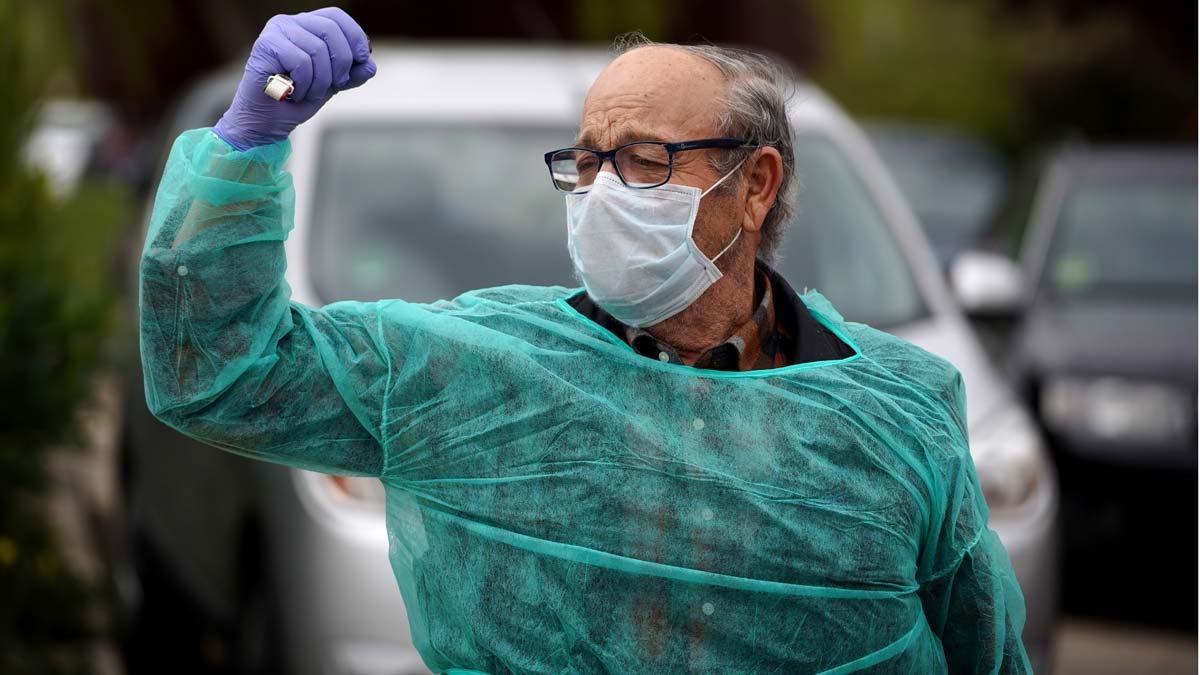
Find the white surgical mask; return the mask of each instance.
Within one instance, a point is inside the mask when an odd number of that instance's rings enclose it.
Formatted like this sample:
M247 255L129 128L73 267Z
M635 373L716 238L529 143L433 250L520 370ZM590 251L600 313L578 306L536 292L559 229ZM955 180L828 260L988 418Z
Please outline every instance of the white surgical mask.
M726 247L711 260L699 249L691 237L701 198L722 183L740 167L740 163L703 193L699 188L672 184L643 189L626 187L614 173L601 171L588 192L566 195L569 252L576 272L589 294L604 310L626 325L640 327L653 325L686 309L722 276L715 263L736 241L742 232L740 228Z

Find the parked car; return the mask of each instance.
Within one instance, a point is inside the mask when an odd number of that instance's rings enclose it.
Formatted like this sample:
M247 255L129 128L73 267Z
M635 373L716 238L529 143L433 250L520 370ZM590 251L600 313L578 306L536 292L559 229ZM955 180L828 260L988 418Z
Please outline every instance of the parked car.
M1092 147L1072 143L1051 154L1040 166L1030 194L1011 200L1022 209L992 238L1017 248L1016 263L998 253L971 252L956 264L953 277L968 309L1013 317L1014 326L1007 358L1018 390L1036 411L1053 448L1063 487L1067 566L1066 595L1072 609L1154 621L1182 621L1194 627L1195 548L1197 481L1197 154L1194 147ZM1176 554L1162 551L1180 537L1186 538Z
M587 86L607 60L604 52L529 48L375 46L379 74L369 85L338 97L292 135L296 226L287 242L287 280L298 302L317 305L336 300L401 296L410 301L433 301L470 289L512 282L577 285L571 281L562 197L550 185L541 153L572 143ZM130 564L124 594L133 615L154 604L147 599L167 591L185 596L219 628L216 639L250 666L271 661L261 648L279 645L278 660L295 673L395 673L421 669L388 560L381 487L377 480L321 475L243 459L199 444L162 426L146 412L139 372L130 373L127 434ZM949 359L961 370L968 390L970 443L991 510L991 524L1008 548L1029 605L1025 639L1035 664L1044 663L1056 615L1058 482L1031 417L987 362L942 279L916 221L858 127L814 86L801 81L795 111L796 163L804 185L779 270L797 287L819 287L847 317L885 328ZM170 134L214 122L227 104L241 71L230 71L197 85L179 108ZM166 578L170 591L143 585Z
M964 131L945 126L896 121L875 121L865 125L868 136L910 204L929 238L942 269L947 271L955 256L973 246L984 232L1007 189L1008 183L1008 165L1001 153L981 138Z

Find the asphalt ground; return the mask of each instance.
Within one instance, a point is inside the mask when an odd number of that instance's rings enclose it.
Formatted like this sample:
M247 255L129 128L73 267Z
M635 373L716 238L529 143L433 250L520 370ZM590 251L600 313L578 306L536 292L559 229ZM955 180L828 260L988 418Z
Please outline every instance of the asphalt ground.
M1150 674L1160 675L1193 674L1197 672L1197 634L1158 628L1147 628L1135 625L1068 618L1060 623L1051 671L1052 675L1129 675Z

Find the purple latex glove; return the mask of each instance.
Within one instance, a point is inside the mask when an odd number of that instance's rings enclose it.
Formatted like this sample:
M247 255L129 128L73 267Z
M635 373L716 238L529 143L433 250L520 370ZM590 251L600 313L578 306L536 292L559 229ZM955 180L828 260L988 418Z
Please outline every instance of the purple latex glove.
M330 7L294 15L278 15L270 19L253 45L242 79L229 108L213 128L213 132L233 147L243 150L284 140L294 128L310 118L339 91L359 86L375 75L377 66L371 59L367 36L358 23L340 8ZM285 74L293 80L294 90L289 100L276 101L263 92L266 81L273 74Z

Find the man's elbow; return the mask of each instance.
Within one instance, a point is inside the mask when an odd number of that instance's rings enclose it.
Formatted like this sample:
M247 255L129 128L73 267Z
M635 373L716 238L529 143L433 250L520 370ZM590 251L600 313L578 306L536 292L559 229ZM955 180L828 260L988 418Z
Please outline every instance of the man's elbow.
M212 378L201 374L198 369L179 367L189 361L179 350L162 348L161 343L148 341L143 337L142 349L143 383L147 408L154 417L171 427L187 434L214 397L211 392L215 383Z
M146 369L144 378L145 400L149 411L158 420L175 429L186 432L192 414L190 412L194 407L194 401L188 397L179 395L179 388L162 382L160 378L154 376L151 370Z
M224 448L233 442L232 433L235 429L218 421L219 415L214 415L214 401L206 396L180 394L180 389L172 386L159 387L153 378L147 376L145 380L146 400L147 407L152 416L168 427L183 435L209 445Z

